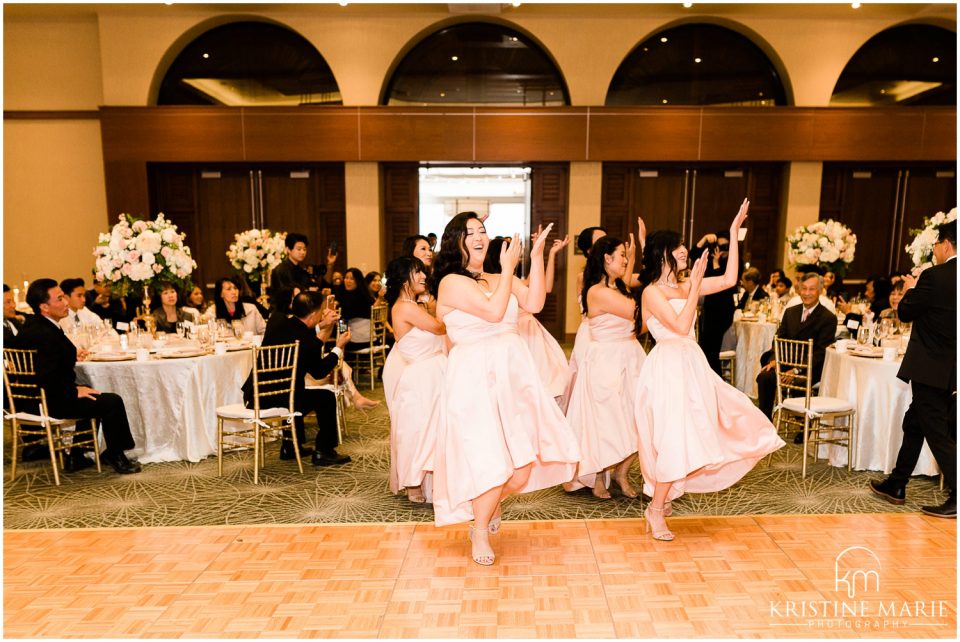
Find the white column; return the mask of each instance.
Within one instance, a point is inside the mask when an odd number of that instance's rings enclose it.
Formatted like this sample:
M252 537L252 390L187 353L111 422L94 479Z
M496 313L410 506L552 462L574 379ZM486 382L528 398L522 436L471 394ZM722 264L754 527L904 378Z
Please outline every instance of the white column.
M347 251L349 267L357 267L364 273L373 270L383 271L381 254L382 236L379 177L379 167L377 162L346 162L345 167L346 226Z
M799 226L811 224L819 220L823 162L793 162L788 164L785 174L784 199L782 203L783 213L781 217L780 235L781 243L779 247L777 264L790 271L787 261L787 251L786 236Z

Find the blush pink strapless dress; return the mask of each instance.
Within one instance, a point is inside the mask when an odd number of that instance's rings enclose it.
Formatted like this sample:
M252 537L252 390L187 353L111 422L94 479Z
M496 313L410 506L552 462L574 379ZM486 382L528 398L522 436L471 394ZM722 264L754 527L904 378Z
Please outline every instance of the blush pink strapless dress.
M557 341L536 318L532 313L520 309L518 316L518 333L530 351L536 368L550 396L557 398L565 395L569 374L569 369L566 357L561 346Z

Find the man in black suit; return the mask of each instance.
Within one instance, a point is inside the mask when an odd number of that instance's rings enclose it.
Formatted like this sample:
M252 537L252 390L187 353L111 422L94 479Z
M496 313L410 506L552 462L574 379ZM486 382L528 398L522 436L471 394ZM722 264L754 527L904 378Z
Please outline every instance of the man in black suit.
M748 305L752 302L758 302L769 297L768 293L761 287L761 274L759 270L752 267L745 270L742 274L740 284L744 290L739 300L737 308L741 310L746 310Z
M837 317L820 303L819 298L822 287L822 277L816 273L810 272L801 275L799 285L801 304L785 309L777 334L780 338L805 341L813 338L811 385L819 383L822 373L826 348L832 344L836 335ZM762 368L756 379L758 387L758 406L768 418L772 418L777 383L773 351L769 350L761 358ZM801 432L794 438L794 443L803 443L803 433Z
M100 460L110 465L120 474L140 473L140 465L128 460L124 451L134 448L135 444L131 434L123 401L118 395L99 391L77 384L74 369L77 361L87 357L86 350L78 351L59 326L59 321L68 315L68 303L57 282L51 279L37 279L30 284L26 297L27 302L34 311L34 315L26 322L16 341L16 348L37 350L35 365L38 380L46 395L49 412L56 417L100 420L107 448ZM72 449L66 472L88 466L89 462L78 449Z
M956 297L957 279L956 256L956 221L939 226L938 240L934 248L935 266L923 271L918 280L910 276L904 277L906 292L897 309L900 320L913 323L910 340L897 377L911 384L912 400L903 420L903 439L894 470L883 482L871 481L871 490L893 504L904 504L905 488L917 463L925 439L944 476L945 483L950 489L949 497L941 506L922 506L923 513L942 518L956 518L956 377L957 373L956 336Z
M290 232L285 236L285 245L287 249L287 256L271 273L270 291L273 296L279 295L283 291L290 291L294 288L304 291L312 287L317 287L318 283L316 276L305 269L309 242L305 234Z
M14 299L13 293L8 285L3 283L3 341L5 346L12 347L14 339L22 329L25 319L16 313L16 303Z
M275 323L264 335L262 346L289 344L299 340L299 346L295 385L295 410L307 416L311 411L316 413L318 428L315 444L316 451L301 446L300 451L302 458L312 453L312 464L319 466L339 465L352 461L349 456L339 454L335 449L339 445L336 427L336 398L329 390L305 389L305 377L308 373L315 379L323 379L337 367L343 348L350 339L349 331L341 333L336 341L336 346L326 356L322 356L322 344L315 329L318 325L323 329L331 327L340 318L337 313L324 307L325 298L317 292L307 291L297 294L291 305L291 316ZM294 421L298 443L303 444L305 437L303 416L297 416ZM290 442L283 442L280 455L281 459L292 459L296 456ZM243 386L248 405L252 405L252 375Z

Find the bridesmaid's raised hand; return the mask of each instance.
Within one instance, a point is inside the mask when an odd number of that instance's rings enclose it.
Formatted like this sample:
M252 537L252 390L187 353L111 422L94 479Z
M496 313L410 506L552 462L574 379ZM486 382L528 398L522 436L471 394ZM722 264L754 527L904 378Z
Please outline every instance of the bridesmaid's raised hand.
M530 252L531 258L536 257L542 257L546 241L553 226L553 223L549 223L542 231L538 228L538 233L536 238L534 241Z
M731 241L734 242L738 239L737 233L745 220L747 219L750 202L746 197L740 207L738 212L730 226L731 236Z
M508 275L512 275L519 261L522 250L519 235L514 234L510 243L504 243L501 247L500 256L501 274Z
M624 242L624 246L625 254L627 260L632 262L635 258L636 254L636 244L634 236L632 232L628 234L628 240Z
M560 251L570 243L569 235L567 235L562 239L555 239L549 251L550 254L554 255Z

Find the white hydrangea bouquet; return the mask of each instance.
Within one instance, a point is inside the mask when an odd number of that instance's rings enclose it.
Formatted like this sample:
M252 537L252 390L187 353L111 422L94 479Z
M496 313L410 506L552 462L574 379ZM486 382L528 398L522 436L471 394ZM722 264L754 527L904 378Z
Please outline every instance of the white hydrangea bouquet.
M285 239L287 233L280 233L272 234L269 229L251 229L235 235L235 242L230 245L226 254L234 269L252 282L264 281L268 273L282 262L286 254Z
M938 228L943 224L956 220L957 216L956 206L946 213L938 211L933 217L925 218L922 229L910 229L914 237L911 243L904 248L911 257L917 273L933 265L933 248L938 239Z
M843 277L848 266L854 259L857 238L848 227L839 222L829 219L798 228L786 238L789 245L788 260L795 265L808 265L827 269Z
M114 225L109 233L102 233L94 250L96 280L111 282L122 295L136 287L146 287L156 283L170 282L184 291L191 286L190 276L197 265L193 259L189 248L184 243L185 234L178 232L176 225L166 220L163 213L159 213L155 220L145 221L126 214L120 214L118 223Z

